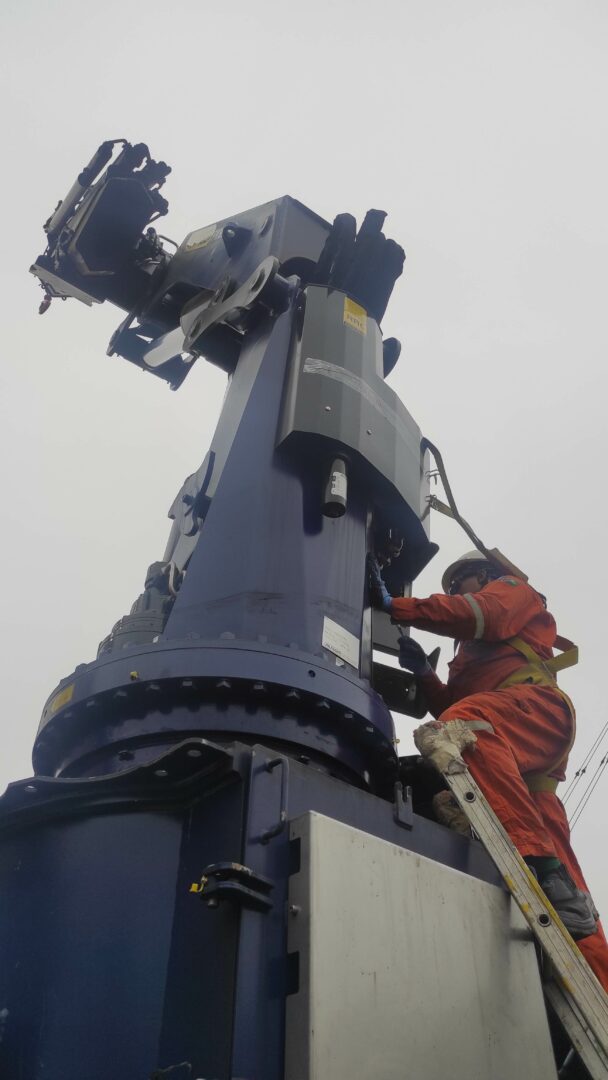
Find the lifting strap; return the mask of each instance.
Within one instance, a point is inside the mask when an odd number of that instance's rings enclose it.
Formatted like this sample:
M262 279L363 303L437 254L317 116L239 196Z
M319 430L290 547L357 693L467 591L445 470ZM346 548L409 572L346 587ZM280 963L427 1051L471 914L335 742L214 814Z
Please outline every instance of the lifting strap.
M571 698L557 685L556 672L575 665L578 661L578 647L568 639L558 636L555 640L555 647L561 651L561 655L545 659L541 657L521 637L515 636L505 641L529 662L510 675L497 689L501 689L517 685L527 684L552 687L560 696L568 707L572 720L571 735L566 749L559 756L544 772L525 774L523 778L531 792L546 791L556 792L559 780L552 775L561 765L565 764L574 743L576 732L575 710Z
M448 478L442 456L437 447L428 438L422 438L420 448L422 457L421 468L424 473L424 455L428 451L433 455L437 468L437 472L441 479L448 502L448 506L434 495L428 496L428 507L436 510L457 522L480 553L503 574L513 574L528 583L528 576L496 548L488 549L469 524L461 515L458 510Z
M569 710L572 720L572 732L566 751L542 773L527 774L523 777L530 791L556 791L559 781L550 775L566 762L575 739L576 727L575 712L572 700L557 686L556 673L578 663L578 647L568 639L558 636L555 640L555 647L560 650L561 655L546 659L541 658L521 637L514 636L505 642L521 654L529 662L510 675L497 689L523 684L551 686L563 699ZM429 506L456 521L483 556L497 567L502 574L512 574L528 583L528 577L496 548L488 549L459 512L451 489L440 451L427 438L423 438L420 445L422 460L427 450L433 455L448 501L448 506L432 494L428 499ZM421 465L424 472L423 459Z

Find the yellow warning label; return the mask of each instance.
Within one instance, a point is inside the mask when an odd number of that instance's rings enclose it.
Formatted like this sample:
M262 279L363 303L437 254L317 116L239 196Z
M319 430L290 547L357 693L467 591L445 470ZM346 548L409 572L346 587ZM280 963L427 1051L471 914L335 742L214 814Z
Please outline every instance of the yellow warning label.
M74 690L74 684L71 684L55 695L49 704L48 711L50 715L52 715L69 702L72 698Z
M360 333L366 336L367 328L367 313L365 309L349 298L345 296L344 305L343 322Z

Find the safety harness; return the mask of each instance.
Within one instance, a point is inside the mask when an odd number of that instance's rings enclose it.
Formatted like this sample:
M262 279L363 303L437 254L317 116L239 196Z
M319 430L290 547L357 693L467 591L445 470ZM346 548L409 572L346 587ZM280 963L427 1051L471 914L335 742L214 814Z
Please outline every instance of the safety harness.
M555 793L560 781L552 775L560 766L565 765L576 736L576 722L574 706L570 698L557 684L556 673L578 663L578 647L568 639L557 635L554 645L562 654L545 660L539 656L528 643L518 636L514 636L504 642L521 654L529 662L513 672L497 689L526 684L541 686L549 686L559 694L568 707L572 720L571 734L567 747L544 772L524 774L523 778L531 792L548 791Z

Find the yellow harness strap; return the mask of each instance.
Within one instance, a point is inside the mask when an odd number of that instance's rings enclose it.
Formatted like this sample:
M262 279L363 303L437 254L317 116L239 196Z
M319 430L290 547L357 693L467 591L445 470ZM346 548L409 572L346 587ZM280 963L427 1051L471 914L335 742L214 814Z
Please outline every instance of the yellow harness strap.
M521 637L514 636L505 642L521 654L529 663L519 668L500 684L499 689L525 684L550 686L562 697L569 709L572 719L572 730L567 749L542 773L526 774L523 778L531 792L546 791L556 792L559 781L550 774L566 762L575 739L576 731L575 709L569 696L557 686L556 672L575 665L578 661L578 647L568 639L558 636L555 641L555 647L561 651L561 655L546 659L541 658Z
M528 665L518 669L503 683L501 687L530 682L536 685L551 685L556 687L556 672L578 664L578 647L567 639L558 636L555 641L555 647L561 651L561 655L546 659L541 658L522 638L515 636L508 639L505 643L511 646L528 660Z
M540 773L536 774L528 774L522 777L531 793L549 791L555 794L560 781L546 773Z

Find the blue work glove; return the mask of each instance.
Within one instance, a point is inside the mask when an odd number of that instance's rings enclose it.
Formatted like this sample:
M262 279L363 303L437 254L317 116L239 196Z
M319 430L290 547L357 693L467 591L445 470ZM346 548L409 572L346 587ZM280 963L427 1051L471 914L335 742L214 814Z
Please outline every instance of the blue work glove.
M411 672L418 677L430 674L433 670L423 649L417 642L408 636L401 636L399 639L399 663L402 668Z
M370 596L373 606L380 608L386 611L390 611L392 602L392 598L386 586L382 577L380 567L377 559L370 554L367 559L368 576L369 582Z

